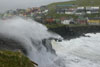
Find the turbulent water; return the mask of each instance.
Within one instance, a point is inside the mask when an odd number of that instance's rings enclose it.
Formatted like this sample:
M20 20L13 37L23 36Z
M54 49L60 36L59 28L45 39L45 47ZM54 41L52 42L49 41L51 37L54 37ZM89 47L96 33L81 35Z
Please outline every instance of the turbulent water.
M63 58L64 63L65 61L66 67L100 67L100 33L94 34L89 34L91 33L85 35L89 36L91 37L82 37L74 39L72 39L69 41L65 40L61 42L58 42L52 41L53 47L55 49L58 56Z
M30 19L21 18L19 17L14 17L16 18L12 18L4 20L0 20L0 41L1 39L0 45L0 49L4 49L15 50L13 51L18 50L20 50L33 61L37 63L39 66L40 67L60 67L59 64L61 65L63 63L59 60L61 59L57 57L55 53L55 51L56 50L52 49L51 41L50 38L61 38L60 36L54 33L48 31L48 30L45 26ZM62 66L64 66L63 64Z
M61 38L60 36L54 33L48 31L48 30L45 26L30 19L25 19L17 17L15 17L15 18L3 20L0 20L0 40L5 42L7 43L4 43L0 42L0 49L7 49L16 50L20 50L27 56L32 60L36 62L39 66L40 67L100 67L100 33L94 34L85 34L91 37L82 37L74 39L69 40L64 40L61 42L57 42L54 40L51 41L50 38Z

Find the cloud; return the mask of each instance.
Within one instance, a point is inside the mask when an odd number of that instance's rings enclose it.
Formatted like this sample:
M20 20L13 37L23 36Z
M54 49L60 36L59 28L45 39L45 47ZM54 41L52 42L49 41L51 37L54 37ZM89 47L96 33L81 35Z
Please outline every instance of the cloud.
M0 12L3 12L7 10L21 8L26 8L33 7L36 6L34 7L39 6L47 4L54 2L65 1L69 1L67 0L0 0Z

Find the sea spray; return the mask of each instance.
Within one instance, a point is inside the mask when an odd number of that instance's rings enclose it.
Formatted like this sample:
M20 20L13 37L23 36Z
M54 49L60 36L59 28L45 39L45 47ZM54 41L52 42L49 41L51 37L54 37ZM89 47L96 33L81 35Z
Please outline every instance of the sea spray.
M7 43L1 43L0 41L0 49L9 49L7 48L14 50L20 49L22 52L32 60L36 62L39 66L40 67L100 67L100 33L94 34L85 34L90 37L82 37L74 39L68 40L63 40L62 42L58 42L54 40L52 41L51 42L50 38L59 38L60 36L54 33L47 31L48 30L45 26L30 19L24 19L19 17L15 17L15 18L3 20L0 20L0 40L1 40Z
M0 20L0 35L3 37L13 40L17 42L19 42L19 44L14 44L10 45L10 47L6 45L6 47L12 48L12 46L13 46L17 48L15 50L20 48L21 47L23 47L25 54L26 55L32 60L36 62L39 66L40 67L64 67L64 64L62 64L61 59L59 59L55 53L55 50L51 47L53 46L49 46L52 45L48 43L48 45L47 43L46 45L47 41L44 46L43 41L44 39L48 40L50 38L59 38L60 36L51 32L46 31L48 30L45 26L30 19L25 19L18 17L13 18L4 20ZM15 46L19 45L19 47L18 47Z
M61 42L55 42L53 39L52 43L54 50L55 48L56 53L59 57L63 58L63 59L65 62L66 67L100 67L100 33L92 34L94 33L89 33L84 35L88 36L90 37L85 37L81 36L80 38L77 38L69 40L64 40Z

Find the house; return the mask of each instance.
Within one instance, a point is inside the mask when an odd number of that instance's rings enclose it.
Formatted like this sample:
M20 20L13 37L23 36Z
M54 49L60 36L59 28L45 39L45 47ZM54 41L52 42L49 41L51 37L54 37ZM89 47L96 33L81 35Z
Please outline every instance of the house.
M63 17L61 19L61 24L74 24L73 18L69 19L71 18L67 18Z
M31 10L32 13L40 13L40 8L38 7L33 7Z
M59 19L55 19L55 23L58 24L62 23L61 22L61 20Z
M72 20L65 19L67 20L62 20L61 23L64 24L70 24L70 21Z
M56 13L59 14L74 14L74 13L76 9L76 5L70 4L66 4L64 5L56 5Z
M47 6L41 6L40 9L41 13L46 14L44 13L48 13L49 10L48 10Z
M79 16L78 20L77 18L76 20L76 24L87 24L87 18L83 17L84 16Z
M85 14L85 7L77 7L75 14L77 15L81 15Z
M50 24L55 22L55 19L51 17L47 17L45 20L45 22Z
M86 13L88 14L99 13L99 7L86 7Z
M65 10L65 14L74 14L76 10L76 8L70 8Z
M65 9L57 9L56 12L58 14L65 14Z
M99 13L100 12L100 8L97 6L88 6L84 7L77 7L77 9L75 13L77 15L90 14Z
M87 21L89 25L100 25L100 17L97 17L93 18L87 18Z
M48 9L44 9L46 10L42 11L42 13L48 13Z

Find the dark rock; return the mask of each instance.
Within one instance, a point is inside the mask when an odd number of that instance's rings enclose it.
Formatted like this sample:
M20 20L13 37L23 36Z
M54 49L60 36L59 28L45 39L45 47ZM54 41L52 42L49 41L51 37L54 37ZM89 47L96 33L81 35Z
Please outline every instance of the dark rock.
M87 25L85 26L65 26L54 28L49 28L49 30L55 32L60 35L65 39L71 40L69 39L76 38L81 36L85 36L86 33L95 33L100 32L100 26L97 26L93 25L95 26L90 25L92 26ZM91 36L86 36L89 37Z

